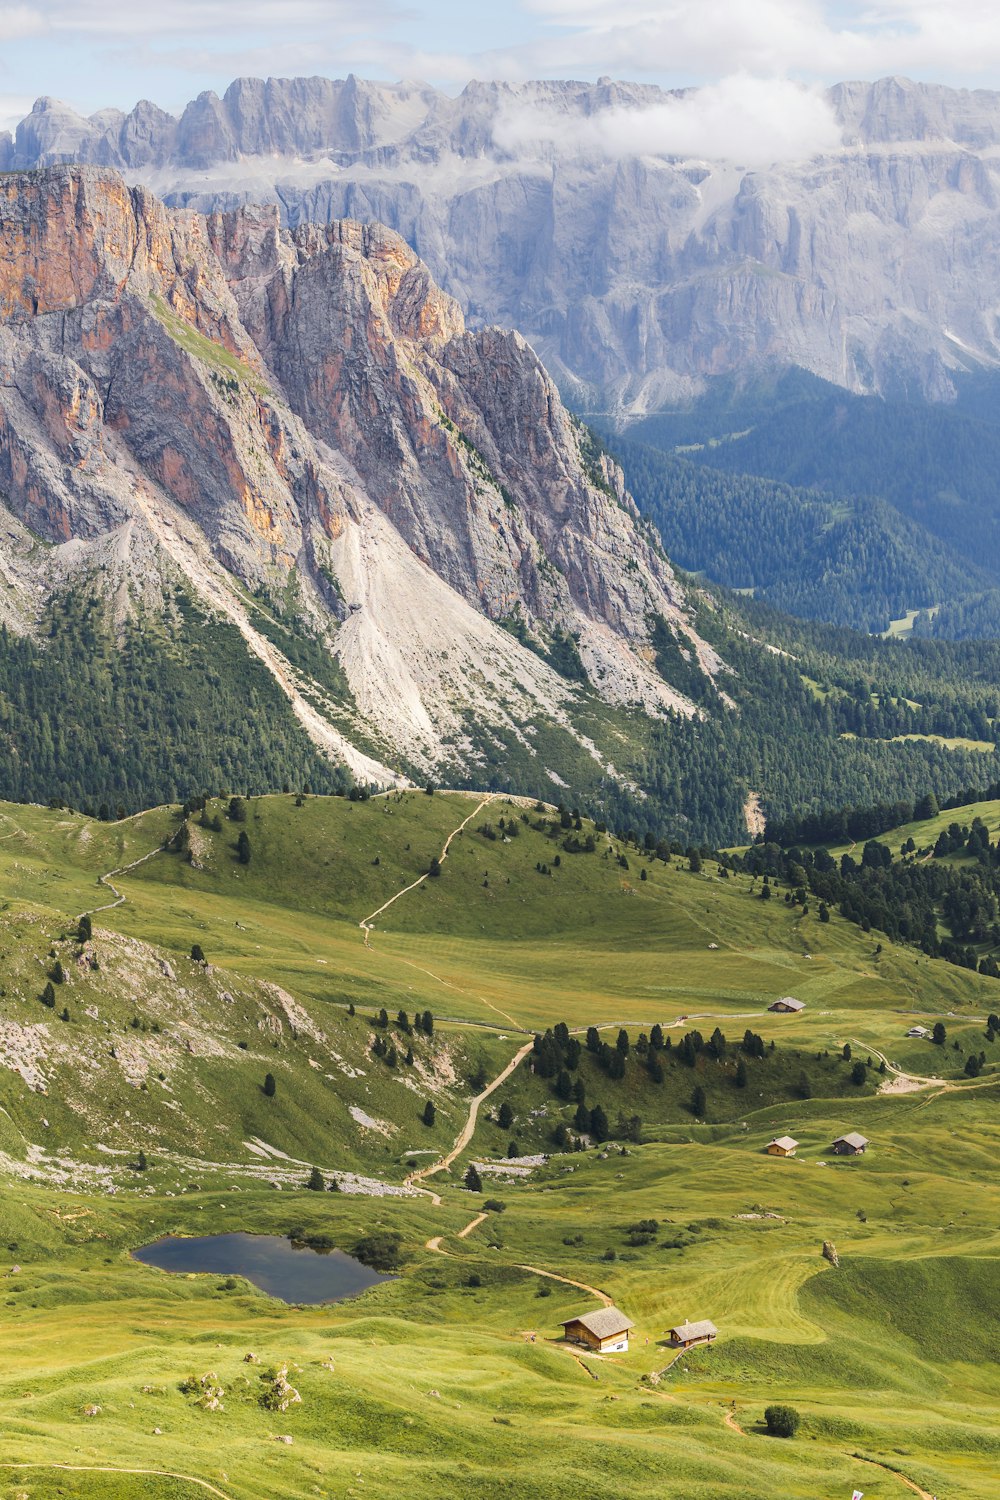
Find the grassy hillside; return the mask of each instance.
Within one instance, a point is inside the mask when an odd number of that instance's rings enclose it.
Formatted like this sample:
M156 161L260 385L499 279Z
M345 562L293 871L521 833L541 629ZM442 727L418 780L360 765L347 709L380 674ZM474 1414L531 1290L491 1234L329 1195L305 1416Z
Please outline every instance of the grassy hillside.
M997 1058L977 1080L946 1076L933 1085L877 1068L881 1051L904 1064L903 1036L915 1015L981 1031L996 982L871 937L852 924L759 898L761 880L657 857L501 798L411 792L373 800L251 798L239 823L216 801L186 821L171 807L109 825L58 810L4 805L0 830L0 1213L2 1496L198 1497L208 1485L227 1499L444 1493L543 1497L685 1494L694 1500L827 1494L906 1495L898 1470L929 1494L984 1498L992 1493L1000 1435L996 1418ZM248 1229L286 1234L294 1226L349 1248L373 1230L400 1235L402 1273L348 1304L288 1307L237 1278L170 1276L136 1264L128 1250L162 1234ZM562 1152L552 1142L559 1123L574 1136L576 1103L526 1062L484 1100L467 1148L427 1183L442 1200L406 1188L407 1173L449 1149L479 1092L538 1031L563 1022L583 1047L567 1076L610 1119L640 1117L637 1135ZM571 1358L559 1341L559 1320L597 1305L596 1290L611 1296L637 1324L629 1356ZM686 1316L716 1321L720 1343L673 1363L664 1330ZM804 1424L792 1442L763 1435L762 1409L776 1399L796 1406ZM267 1371L284 1363L302 1400L280 1414L261 1405ZM591 1024L615 1053L624 1028L630 1048L618 1079L586 1045ZM221 1410L206 1410L186 1383L211 1371L225 1390ZM719 1027L725 1048L684 1060L683 1037ZM829 1147L847 1129L871 1138L866 1156L841 1161ZM766 1156L767 1140L788 1132L802 1143L790 1161ZM398 1010L433 1012L433 1036L397 1025ZM658 1083L639 1038L663 1028ZM344 1190L317 1194L304 1186L313 1162ZM801 1015L769 1014L768 1004L789 993L807 1002ZM58 960L63 974L50 1009L40 999ZM482 1194L462 1185L468 1161L480 1162ZM396 1048L396 1067L371 1053L376 1037ZM741 1051L745 1030L763 1038L763 1057ZM509 1143L548 1160L507 1161ZM838 1270L819 1255L824 1240L837 1246ZM436 855L442 872L415 885Z

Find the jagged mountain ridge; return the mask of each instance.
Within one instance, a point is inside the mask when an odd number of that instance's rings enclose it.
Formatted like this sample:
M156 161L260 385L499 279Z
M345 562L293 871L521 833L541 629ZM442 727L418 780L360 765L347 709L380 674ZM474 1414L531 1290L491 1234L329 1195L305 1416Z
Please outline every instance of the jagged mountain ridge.
M387 781L400 763L423 770L468 759L467 719L522 737L540 719L584 745L570 721L576 689L545 660L545 647L559 634L574 640L592 683L612 703L694 712L649 666L649 619L662 614L712 671L717 658L690 630L682 592L609 461L589 457L550 380L521 336L492 329L469 334L456 302L440 292L412 251L391 230L347 222L283 231L275 207L211 215L171 210L109 168L59 167L0 180L0 496L5 498L0 613L15 630L32 630L53 592L89 578L120 612L156 607L166 581L180 577L209 608L232 621L281 686L313 740L364 778ZM351 690L350 702L329 703L315 682L304 682L263 626L258 604L292 592L298 619L339 661ZM513 619L532 651L499 624Z
M54 100L40 99L13 139L0 137L0 170L75 159L116 166L174 203L209 211L247 201L277 201L288 224L344 218L385 222L409 242L473 321L520 328L578 404L642 412L699 389L714 375L794 364L855 391L950 398L955 372L995 365L1000 353L994 309L1000 272L997 247L1000 93L961 91L896 79L837 85L828 94L845 146L825 156L750 172L721 162L642 155L618 157L581 143L581 129L611 111L642 112L671 97L653 87L622 83L472 83L455 100L422 85L382 85L353 79L237 80L221 99L202 93L177 120L148 103L83 119Z

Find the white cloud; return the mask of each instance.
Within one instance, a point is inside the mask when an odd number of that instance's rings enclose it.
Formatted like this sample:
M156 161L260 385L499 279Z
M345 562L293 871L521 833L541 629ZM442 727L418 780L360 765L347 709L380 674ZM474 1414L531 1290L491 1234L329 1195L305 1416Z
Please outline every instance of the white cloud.
M277 39L290 32L306 31L329 38L335 36L338 28L348 26L363 30L378 28L406 13L392 0L281 0L280 5L273 0L157 0L156 4L135 4L128 0L36 0L34 6L0 6L0 39L11 40L45 34L55 37L64 35L121 40L133 37L215 35L232 38L234 33L265 32Z
M45 18L38 8L24 5L8 6L0 5L0 42L13 42L43 34L46 28Z
M835 150L841 142L840 131L827 100L816 90L782 79L766 80L739 74L704 87L669 97L663 103L643 108L614 107L583 119L542 108L513 104L501 113L493 132L500 147L516 154L533 149L547 155L550 147L565 155L578 149L581 155L603 154L609 157L652 155L727 161L743 167L759 167L783 160L805 158Z
M825 81L908 72L926 76L959 76L993 83L1000 68L1000 14L992 0L857 0L647 0L522 0L522 6L544 27L545 37L522 48L521 62L533 73L549 54L560 68L600 69L622 75L716 77L746 71L760 76L785 75Z
M0 94L0 132L9 131L13 134L16 126L30 110L32 101L28 96L23 96Z

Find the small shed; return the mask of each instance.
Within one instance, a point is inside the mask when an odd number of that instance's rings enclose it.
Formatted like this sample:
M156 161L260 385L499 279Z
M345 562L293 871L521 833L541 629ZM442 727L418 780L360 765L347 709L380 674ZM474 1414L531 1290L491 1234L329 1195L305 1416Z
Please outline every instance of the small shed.
M768 1008L770 1012L783 1013L797 1013L805 1010L805 1003L793 997L788 996L779 999L772 1003Z
M715 1325L709 1319L693 1322L687 1321L669 1330L670 1343L679 1349L687 1349L700 1344L711 1344L716 1339L718 1331Z
M856 1156L864 1153L869 1143L868 1139L856 1132L852 1132L833 1140L832 1150L835 1154Z
M906 1034L908 1038L916 1038L923 1039L931 1036L931 1031L926 1027L919 1025L915 1025L908 1030Z
M616 1307L610 1306L563 1321L565 1339L599 1353L628 1352L628 1333L635 1325Z
M766 1151L768 1155L786 1157L794 1156L798 1143L795 1139L789 1136L784 1136L773 1139L767 1146Z

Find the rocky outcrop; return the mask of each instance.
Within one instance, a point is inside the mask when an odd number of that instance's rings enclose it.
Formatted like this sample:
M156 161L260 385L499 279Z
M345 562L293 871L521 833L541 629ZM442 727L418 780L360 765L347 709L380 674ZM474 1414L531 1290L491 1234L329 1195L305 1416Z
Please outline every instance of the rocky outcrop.
M60 167L0 180L0 485L10 517L9 567L26 591L36 559L18 538L18 525L53 545L41 566L52 589L74 568L99 565L116 582L116 609L175 573L241 627L249 646L274 673L312 737L374 780L387 776L386 764L350 748L355 737L413 765L439 765L471 716L514 733L541 715L570 733L574 690L543 658L556 634L575 638L590 679L612 702L694 711L649 666L650 617L661 614L709 666L712 653L693 636L674 574L640 520L615 466L584 446L549 377L522 336L495 329L467 331L460 309L400 237L383 227L348 222L284 230L276 208L244 208L209 217L167 208L109 168ZM262 600L293 600L301 624L336 653L349 681L353 704L332 706L277 647L246 591Z
M831 154L749 170L723 161L613 150L594 122L642 117L670 97L654 87L612 82L472 83L455 100L421 86L348 80L237 80L222 96L202 94L176 120L144 101L128 114L106 110L86 120L53 99L40 99L11 142L0 136L0 170L70 160L117 166L171 203L208 212L264 199L279 203L286 225L352 220L386 223L411 245L476 326L489 322L522 331L565 389L582 405L648 411L723 374L793 364L857 391L919 390L934 400L952 395L954 373L1000 360L994 312L1000 268L1000 95L890 79L836 85L827 97L845 144Z

